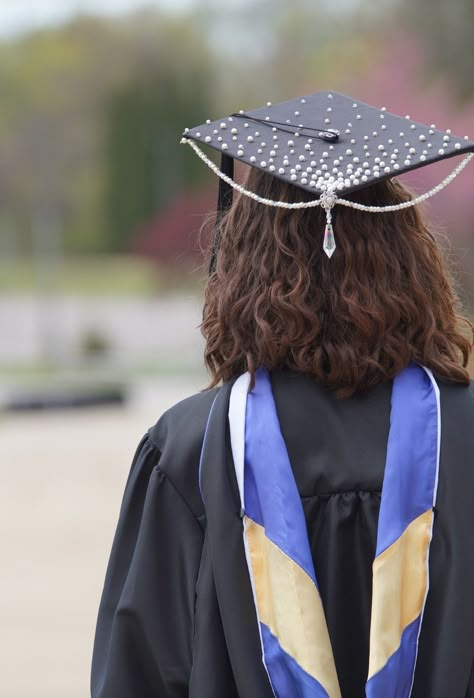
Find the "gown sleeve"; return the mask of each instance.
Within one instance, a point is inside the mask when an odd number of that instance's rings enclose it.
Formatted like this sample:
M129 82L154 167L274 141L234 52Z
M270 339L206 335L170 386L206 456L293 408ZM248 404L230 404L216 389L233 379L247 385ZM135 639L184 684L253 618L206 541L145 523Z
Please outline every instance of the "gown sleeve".
M467 691L465 698L474 698L474 660L471 669L471 671L469 683Z
M159 466L160 452L146 435L139 445L133 461L126 486L106 575L97 621L92 664L91 685L91 698L184 698L187 694L192 661L192 647L196 583L202 548L202 529L185 501Z

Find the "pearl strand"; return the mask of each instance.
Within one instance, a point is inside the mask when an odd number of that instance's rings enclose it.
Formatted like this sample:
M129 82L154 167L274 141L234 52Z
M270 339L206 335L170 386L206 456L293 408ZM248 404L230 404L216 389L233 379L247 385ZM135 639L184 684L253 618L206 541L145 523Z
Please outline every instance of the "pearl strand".
M326 211L336 204L371 213L386 212L391 212L406 209L424 201L438 193L448 185L461 172L474 156L474 153L469 153L442 182L427 192L411 200L394 205L382 206L369 206L335 197L331 207L324 206ZM185 138L181 138L181 143L190 145L203 162L218 176L229 185L240 193L258 202L268 206L277 207L288 209L299 209L310 208L321 205L323 199L318 199L307 202L297 202L293 203L268 199L248 190L221 171L215 163L206 156L193 140Z
M299 202L293 203L281 201L276 201L262 197L255 193L248 190L221 171L215 163L207 157L203 151L199 148L195 142L189 139L182 138L181 143L185 143L189 144L206 165L219 177L240 193L264 205L289 209L298 209L314 207L320 205L320 200L315 200L308 202Z
M469 153L443 181L427 192L410 200L396 205L380 206L367 206L356 202L352 202L344 199L337 199L336 203L359 210L369 212L385 212L401 210L411 207L430 198L438 193L454 180L455 177L461 172L474 156L474 153Z

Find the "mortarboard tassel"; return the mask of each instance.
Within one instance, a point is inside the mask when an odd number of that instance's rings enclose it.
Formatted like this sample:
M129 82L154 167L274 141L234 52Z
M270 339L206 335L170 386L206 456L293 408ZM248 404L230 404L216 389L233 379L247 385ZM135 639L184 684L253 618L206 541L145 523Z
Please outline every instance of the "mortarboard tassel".
M217 254L220 244L220 225L223 217L232 204L233 198L233 189L224 179L220 178L219 182L217 211L212 253L210 262L209 273L211 273L215 270ZM232 157L222 153L221 160L221 172L225 174L227 178L233 179L234 169L234 161Z

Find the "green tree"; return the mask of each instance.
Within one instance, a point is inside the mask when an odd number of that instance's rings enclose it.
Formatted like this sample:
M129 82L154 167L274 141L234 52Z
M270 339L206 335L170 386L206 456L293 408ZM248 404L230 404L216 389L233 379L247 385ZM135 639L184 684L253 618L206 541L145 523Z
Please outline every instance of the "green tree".
M132 151L136 141L139 159L150 142L148 171L155 179L160 172L156 160L165 157L171 162L183 157L175 131L169 133L164 145L157 137L156 124L165 118L179 130L184 119L185 104L200 105L194 112L190 109L188 118L193 119L204 106L212 80L210 55L206 42L186 18L168 18L156 13L138 13L134 16L113 20L80 18L63 27L34 32L26 37L0 43L0 209L3 215L17 219L19 228L25 229L24 220L36 216L39 211L56 210L64 224L66 249L93 253L119 242L104 229L104 209L108 209L112 188L108 177L112 169L107 159L114 136L104 136L114 112L118 115L123 103L133 129L127 133L121 124L112 126ZM165 193L164 183L142 185L146 206L138 205L138 219L143 211L149 212L153 203L159 204L157 191ZM177 97L172 99L169 85L176 84ZM138 172L127 164L131 178ZM189 101L185 94L194 88L194 94ZM136 184L129 178L129 185L132 189ZM173 105L182 111L174 114ZM167 143L173 151L165 149Z
M189 150L180 146L181 135L186 126L202 122L209 116L209 85L208 74L190 70L184 77L170 73L138 77L126 87L112 97L107 110L105 135L106 139L105 154L106 158L105 225L107 248L126 250L138 226L163 208L179 192L207 181L207 172L198 159L190 156Z

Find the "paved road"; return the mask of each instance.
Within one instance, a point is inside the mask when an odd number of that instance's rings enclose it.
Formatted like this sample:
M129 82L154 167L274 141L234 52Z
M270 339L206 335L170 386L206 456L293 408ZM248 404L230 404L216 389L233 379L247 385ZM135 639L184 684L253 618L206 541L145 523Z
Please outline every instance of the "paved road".
M163 379L147 393L147 399L125 409L117 409L0 417L0 542L1 560L0 593L0 698L87 698L91 650L97 610L107 561L124 485L135 447L145 430L171 404L203 387L203 376L184 380Z

